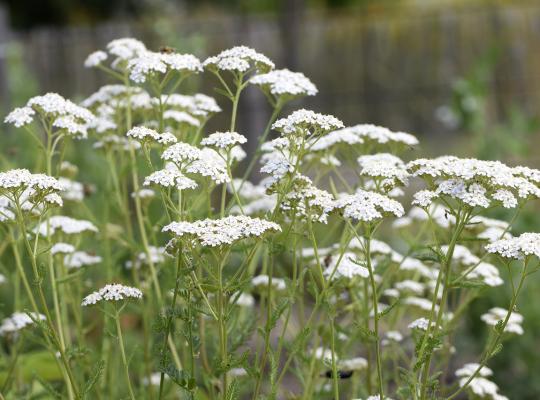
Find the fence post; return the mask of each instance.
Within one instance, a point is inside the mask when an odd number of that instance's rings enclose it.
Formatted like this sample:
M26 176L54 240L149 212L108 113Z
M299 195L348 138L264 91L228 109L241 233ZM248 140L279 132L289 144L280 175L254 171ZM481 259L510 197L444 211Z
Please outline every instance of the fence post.
M8 97L9 91L7 75L7 67L6 63L7 55L7 48L10 38L10 31L7 12L4 5L0 4L0 110L5 111L9 105L9 99Z

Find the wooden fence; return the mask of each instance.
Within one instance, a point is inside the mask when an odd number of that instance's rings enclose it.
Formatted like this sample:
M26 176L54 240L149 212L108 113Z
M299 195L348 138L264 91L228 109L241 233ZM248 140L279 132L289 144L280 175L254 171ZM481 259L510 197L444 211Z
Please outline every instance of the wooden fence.
M37 29L26 33L9 32L0 12L0 44L15 41L22 46L26 63L37 79L41 92L52 91L80 98L89 94L106 81L96 72L83 69L82 63L87 54L104 46L111 39L124 36L138 37L154 48L164 44L171 44L181 50L190 50L203 57L235 44L247 44L272 57L279 67L289 67L303 72L317 84L321 94L314 98L306 100L303 105L339 116L347 123L372 122L420 134L443 132L443 127L434 117L435 108L448 101L454 80L467 73L488 49L497 46L500 56L489 81L491 116L499 119L512 104L517 104L533 116L540 110L540 2L512 1L473 6L426 8L417 7L377 12L362 11L333 14L310 13L283 21L276 17L216 15L202 17L186 16L170 16L131 23L118 21L93 27ZM255 92L247 93L246 110L241 116L241 126L248 130L259 129L268 111L263 98ZM7 77L0 58L0 95L4 94Z

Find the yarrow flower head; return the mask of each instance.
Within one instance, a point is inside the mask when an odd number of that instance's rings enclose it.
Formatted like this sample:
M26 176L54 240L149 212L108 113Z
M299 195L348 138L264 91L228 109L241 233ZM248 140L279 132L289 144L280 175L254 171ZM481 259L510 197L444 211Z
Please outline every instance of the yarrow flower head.
M408 327L410 329L415 329L427 331L429 324L429 320L426 318L418 318L409 324Z
M407 166L410 173L414 176L420 177L428 183L429 190L418 199L415 204L425 207L438 197L450 197L472 207L488 208L492 203L501 204L506 208L514 208L519 204L518 199L523 200L540 197L540 189L534 179L533 169L525 173L522 167L511 168L497 161L487 161L472 159L463 159L451 156L444 156L434 159L420 159L410 162Z
M259 86L263 90L269 93L277 99L284 98L293 98L305 96L315 96L318 92L316 87L303 73L293 72L287 69L283 69L281 70L276 70L263 74L256 75L250 79L250 83Z
M408 133L402 132L394 132L387 128L370 124L359 124L354 126L345 128L337 132L343 135L346 134L350 134L362 139L362 142L379 145L398 145L411 147L418 144L418 139L414 136Z
M201 140L201 145L215 147L222 149L229 149L238 144L243 144L247 142L247 138L244 136L235 132L216 132Z
M237 46L223 51L217 55L207 58L202 65L207 69L213 71L228 71L236 73L247 73L250 69L254 69L260 72L268 72L274 68L274 64L269 58L262 54L257 52L253 49L245 46Z
M210 219L200 220L193 222L182 221L170 223L163 228L163 232L169 232L173 234L178 238L186 238L196 240L200 245L212 247L231 245L239 240L256 237L260 237L266 233L273 232L278 232L282 230L278 224L262 219L245 216L230 216L219 219Z
M136 39L132 38L120 38L111 41L106 45L107 50L110 54L115 56L123 60L128 60L135 57L140 54L146 52L147 50L144 44L140 41Z
M342 256L332 255L327 267L324 271L324 276L325 276L332 280L342 278L351 279L358 276L366 279L369 275L369 270L358 261L356 255L350 252L345 252Z
M201 123L200 120L194 117L187 112L183 111L179 111L174 109L168 109L163 114L163 120L171 120L180 125L190 126L195 127L199 127Z
M85 232L98 232L97 227L89 221L85 220L80 220L65 216L56 215L49 218L48 222L46 221L39 224L35 231L43 236L46 236L48 231L52 235L59 231L66 235L76 235Z
M45 320L47 318L43 315L30 312L31 313L15 312L10 317L3 319L0 325L0 336L5 336L10 334L14 334L35 323L35 321Z
M106 51L100 50L95 51L88 55L84 62L84 67L89 68L93 68L98 67L104 63L110 56L114 58L111 64L111 68L118 70L123 70L126 68L128 61L147 51L146 46L139 40L132 38L120 38L111 41L107 44Z
M138 141L142 143L147 143L151 142L156 143L163 145L168 145L176 143L177 141L176 137L172 134L168 132L159 133L152 129L141 126L138 127L135 127L129 130L126 135L128 137Z
M261 287L266 288L271 284L274 289L278 291L282 291L286 290L286 284L284 280L280 278L272 277L270 280L270 276L262 274L263 275L258 275L252 278L251 282L254 287L257 288Z
M397 185L408 185L408 174L405 163L400 158L388 153L382 153L378 154L360 156L357 160L360 167L361 167L360 174L371 177L380 181L380 186L386 190L389 190L393 188Z
M191 96L174 93L167 95L162 95L161 103L170 108L166 111L173 111L177 110L186 112L188 114L198 118L205 119L214 114L222 111L215 99L204 94L199 93ZM154 100L159 104L159 98Z
M201 159L201 150L198 148L183 142L179 142L167 148L163 153L161 157L164 160L173 162L179 166L183 165L183 163L190 162Z
M61 254L67 254L74 253L76 248L72 245L67 243L59 242L60 243L56 243L51 247L50 251L52 255Z
M500 322L504 321L507 315L508 310L498 307L494 307L486 313L481 316L481 320L487 324L491 326L496 326ZM509 318L506 326L504 332L514 333L520 335L522 335L524 332L522 325L524 319L522 315L516 312L512 312Z
M142 299L143 293L139 289L127 286L120 284L109 284L98 290L92 293L84 298L81 304L82 306L86 306L93 305L99 302L104 301L113 301L115 302L124 300L135 299Z
M175 163L181 173L196 174L204 177L208 177L217 184L231 181L227 170L227 166L222 156L214 150L206 147L201 149L182 142L178 142L165 150L161 156L163 160Z
M366 359L362 357L355 357L355 358L339 360L338 367L343 370L348 371L356 371L366 369L368 365L368 363Z
M4 121L12 124L17 127L21 127L30 124L36 116L46 120L52 124L52 126L63 132L67 135L76 138L86 138L88 125L94 122L95 117L89 110L70 101L55 93L48 93L44 95L30 98L23 108L17 108L7 115Z
M207 177L215 183L218 184L229 182L231 179L227 171L227 166L225 161L219 153L210 148L202 148L200 151L200 157L185 167L185 172L200 175L204 177ZM235 154L231 154L232 157L235 158ZM234 150L237 147L233 147Z
M459 379L459 385L462 387L468 384L468 388L474 395L484 399L501 400L508 400L508 398L498 393L499 387L495 384L486 378L493 374L492 370L485 366L481 366L480 364L472 363L468 363L454 373ZM472 379L469 379L476 373L474 372L478 371L477 375Z
M58 180L50 176L43 174L33 174L25 169L15 169L4 172L0 172L0 194L3 199L0 207L9 213L2 215L3 220L13 214L8 208L15 207L17 201L22 211L36 211L41 210L45 207L63 206L63 202L59 194L64 188Z
M156 75L162 75L172 71L184 74L189 73L197 73L202 71L202 66L198 58L190 54L184 54L160 52L143 51L136 57L129 60L127 67L130 73L130 79L137 83L143 83L148 79Z
M330 115L325 115L308 110L301 109L294 112L287 117L277 120L271 127L285 135L293 135L304 136L321 135L333 130L338 129L344 126L340 120Z
M486 246L486 250L490 253L499 255L502 257L510 259L521 260L532 255L540 259L540 233L525 233L517 237L498 240Z
M85 196L85 189L83 184L79 182L75 181L69 179L61 176L58 180L62 187L60 194L64 200L75 201L79 202L83 200Z
M155 265L165 262L165 247L148 246L148 255L145 251L138 254L134 261L130 260L126 261L125 265L128 270L132 268L139 269L143 265L148 265L150 262Z
M180 171L176 165L168 163L164 169L153 172L152 174L146 177L143 184L146 186L155 185L166 187L174 187L179 190L194 189L198 186L196 182L190 178L186 176Z
M314 186L312 182L308 177L299 174L295 176L289 191L284 197L280 206L283 211L290 211L301 217L308 218L315 222L327 223L329 213L334 209L335 203L333 196L328 192ZM273 188L269 188L270 193Z
M108 58L108 57L107 53L101 50L98 50L88 55L84 62L84 67L88 68L92 68L97 66L99 65Z
M404 213L403 206L398 202L384 195L377 193L358 189L356 193L342 196L335 201L335 210L342 210L343 217L365 222L372 222L381 219L386 216L391 215L401 217Z
M68 254L64 257L64 262L65 266L69 269L78 269L84 266L99 264L103 259L99 256L93 255L83 251L77 251L72 253Z
M4 122L11 124L18 128L26 125L31 123L36 112L32 108L28 107L22 107L20 108L16 108L12 111L5 117Z

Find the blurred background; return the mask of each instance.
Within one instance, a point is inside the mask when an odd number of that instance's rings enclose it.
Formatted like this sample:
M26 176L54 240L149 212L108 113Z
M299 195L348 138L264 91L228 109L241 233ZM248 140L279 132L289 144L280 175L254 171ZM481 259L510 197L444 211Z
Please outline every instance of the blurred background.
M84 99L105 82L103 74L83 68L83 61L90 52L102 48L112 39L128 36L137 37L154 50L164 45L205 58L233 45L248 45L268 55L279 67L305 73L319 88L319 95L296 105L335 115L347 124L372 123L412 133L420 137L423 148L410 156L453 154L486 159L499 159L512 165L521 164L540 168L540 112L540 1L536 0L167 0L0 0L0 110L2 114L37 94L53 91L76 100ZM531 279L520 303L520 312L525 315L525 336L505 344L505 350L493 360L492 365L502 392L512 399L540 399L540 346L540 303L537 299L540 283L538 279ZM469 310L469 321L458 349L464 362L473 360L485 339L486 331L478 316L491 306L505 306L509 295L502 290L493 290ZM242 100L238 131L252 137L261 133L270 112L264 97L255 90L248 90ZM540 206L536 204L528 208L521 218L515 233L529 230L540 231ZM195 81L190 89L212 94L212 79L205 76L204 83ZM3 147L17 134L2 125Z

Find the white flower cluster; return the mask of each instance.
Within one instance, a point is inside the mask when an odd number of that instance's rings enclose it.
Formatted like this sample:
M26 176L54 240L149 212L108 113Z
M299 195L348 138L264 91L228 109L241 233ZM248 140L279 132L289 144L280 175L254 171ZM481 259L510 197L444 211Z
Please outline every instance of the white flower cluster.
M329 133L333 139L325 148L327 148L336 143L343 142L353 144L362 143L376 145L388 145L413 146L418 144L417 138L410 134L402 132L394 132L387 128L370 124L361 124L344 128L334 132Z
M499 271L495 266L489 263L481 262L469 273L468 277L472 279L476 279L480 280L487 285L492 287L501 286L504 282L500 276Z
M535 256L540 258L540 233L524 233L518 237L499 240L487 245L486 250L490 253L499 255L506 258L521 260L529 256Z
M263 74L256 75L250 79L250 83L259 86L277 98L284 96L296 97L305 96L315 96L318 92L316 87L303 73L293 72L287 69L283 69L281 70L276 70Z
M150 256L149 258L146 252L142 252L138 254L134 261L130 260L126 261L125 265L127 269L131 269L134 265L137 270L144 264L149 264L148 260L150 260L153 265L163 263L165 260L165 247L148 246L148 251Z
M138 141L142 143L147 143L152 142L164 145L168 145L176 143L177 141L176 137L172 134L168 132L159 133L152 129L147 128L142 126L138 126L131 129L126 133L127 137L131 138Z
M74 181L64 177L61 177L57 179L62 187L62 189L59 194L65 200L80 202L84 199L85 195L84 185L80 182Z
M132 38L121 38L110 41L106 46L107 50L110 54L115 56L123 60L127 60L131 59L144 52L147 51L145 45L140 41L136 39Z
M333 196L325 190L320 189L313 185L312 181L308 177L298 174L294 178L291 188L282 201L280 205L281 209L285 211L291 211L297 216L309 218L313 221L324 223L328 223L328 215L334 208L335 202Z
M128 300L131 298L138 299L142 298L143 294L139 289L127 286L120 284L108 284L97 291L94 292L84 298L81 304L82 306L86 306L93 305L99 302L104 301L115 301Z
M59 243L55 243L51 248L50 251L52 255L61 254L69 254L75 252L75 247L72 245L67 243L61 242L57 242Z
M161 157L163 160L173 162L179 166L181 166L187 162L191 162L197 160L201 158L201 152L199 148L193 146L183 142L179 142L169 147L163 152Z
M201 140L201 145L215 147L222 149L229 149L238 144L243 144L247 142L247 138L244 136L235 132L216 132L211 134L205 138Z
M173 109L178 109L186 112L194 116L199 117L206 118L213 114L218 113L222 111L215 99L207 95L198 93L192 96L173 93L169 95L162 95L162 103ZM159 100L158 98L153 100Z
M64 257L64 262L65 266L69 269L78 269L84 266L93 265L101 263L102 259L100 256L93 255L83 251L75 251L74 253L68 254Z
M108 43L106 47L107 52L101 50L95 51L88 55L84 63L85 68L92 68L100 65L108 59L109 54L115 57L111 65L113 69L121 69L126 66L126 62L138 56L143 53L147 52L146 46L141 42L133 38L119 38Z
M186 237L197 240L203 246L215 247L226 245L231 245L235 242L244 239L252 237L259 237L268 232L277 232L281 231L281 227L277 224L260 218L253 218L246 216L229 216L219 219L208 219L191 222L184 221L172 222L163 228L162 232L170 232L179 237Z
M265 288L270 284L270 277L267 275L261 274L263 275L258 275L252 278L251 283L256 288L260 287ZM286 284L284 280L280 278L272 277L271 283L273 288L278 291L282 291L286 290Z
M44 174L33 174L25 169L15 169L4 172L0 172L0 221L14 220L16 207L17 202L22 211L38 214L43 211L44 207L48 207L63 206L63 201L59 194L63 188L60 182L54 178Z
M486 313L481 316L481 320L487 324L491 326L496 326L500 321L504 321L507 315L508 310L498 307L492 308ZM510 316L506 326L504 332L514 333L520 335L522 335L524 332L522 325L524 319L522 315L516 312L512 312Z
M163 119L166 120L173 121L179 124L182 124L193 127L199 127L201 123L200 120L194 117L188 113L184 111L180 111L173 109L168 109L163 114Z
M364 143L363 138L357 135L349 128L343 128L343 129L332 131L325 135L321 137L317 138L313 140L310 146L311 151L317 152L322 151L329 150L340 145L350 146L351 145L356 145Z
M255 305L255 301L254 297L250 294L249 293L241 292L241 293L237 295L237 294L233 295L230 300L231 304L235 304L242 307L252 307Z
M342 278L351 279L357 276L364 278L369 277L369 270L365 267L357 260L357 257L354 253L346 252L341 255L333 255L330 260L327 267L323 272L326 277L333 279L337 279Z
M12 124L17 127L21 127L33 122L34 118L36 114L45 119L52 122L52 126L61 130L66 134L75 138L86 138L88 125L94 122L95 116L87 109L77 105L70 101L55 93L48 93L44 95L30 98L23 108L17 108L7 115L4 122Z
M420 159L410 162L407 166L412 175L424 178L429 183L434 181L435 185L431 184L430 190L417 193L414 204L425 207L431 204L434 199L441 196L448 196L472 207L488 208L492 201L502 204L504 208L515 208L518 204L518 199L540 198L540 189L534 179L530 178L535 176L532 169L524 172L523 167L511 168L498 161L487 161L472 159L463 159L452 156L444 156L434 159Z
M292 135L307 136L323 134L333 130L338 129L344 126L340 120L330 115L325 115L309 110L302 109L295 111L287 117L278 120L273 123L272 128L280 132L284 135Z
M20 107L13 110L5 117L4 122L7 123L12 124L16 127L19 128L28 124L32 123L35 112L32 108L28 107Z
M394 286L400 293L412 293L418 295L422 295L425 289L425 287L421 282L413 281L415 280L405 279L407 280L400 281L395 283ZM431 303L430 301L430 305L431 307Z
M410 329L416 329L420 330L427 331L427 330L429 326L429 320L426 318L422 317L415 320L408 325L409 330ZM433 321L431 325L434 325Z
M475 267L468 273L468 278L477 279L489 286L495 287L503 284L504 282L501 278L498 269L494 265L481 261L481 259L472 253L467 247L460 245L455 245L452 259L467 267ZM448 246L442 246L441 250L446 253L448 250Z
M204 148L200 149L183 142L178 142L165 150L162 155L163 160L175 163L181 173L188 173L201 175L209 178L216 183L222 183L230 181L225 160L215 150L208 148Z
M127 67L130 73L130 79L137 83L143 83L149 78L158 74L165 74L172 71L183 73L197 73L202 71L202 64L198 58L190 54L184 54L161 52L146 51L139 53L136 57L129 60Z
M272 186L274 183L278 182L289 173L294 171L294 167L287 159L283 157L278 157L272 158L268 157L260 170L261 173L265 173L271 175L271 178L265 183L268 187Z
M322 347L315 348L317 349L312 350L312 353L316 359L326 361L331 363L333 351L330 349ZM337 357L334 353L334 357L337 358Z
M33 189L39 192L44 192L48 193L61 191L63 188L58 180L50 176L43 174L33 174L25 169L15 169L4 172L0 172L0 191L13 193L16 192L20 192L27 189Z
M441 206L437 204L430 205L432 206L426 205L425 209L418 206L413 206L406 215L395 220L393 224L393 228L404 228L410 226L414 221L424 222L428 221L430 216L432 221L442 228L448 228L451 223L455 223L455 218L451 215ZM417 201L417 197L419 201L422 201L423 194L414 197L413 204ZM428 191L421 191L416 193L426 192L430 192Z
M362 357L354 357L356 358L349 359L345 359L339 360L338 365L339 369L345 370L348 371L356 371L366 369L368 365L368 363L366 359Z
M470 221L472 225L467 227L469 231L474 229L471 228L477 227L479 228L477 234L478 239L483 239L489 242L493 242L502 239L507 239L512 237L512 234L508 232L509 228L509 222L477 216Z
M88 55L84 62L84 67L87 68L91 68L96 67L99 65L108 58L108 57L107 53L101 50L97 50L99 51L95 51Z
M404 213L403 206L398 202L384 195L377 193L358 189L355 194L347 194L340 197L335 201L335 210L342 210L343 217L365 222L372 222L382 218L387 215L393 215L400 218Z
M204 61L203 65L206 69L218 71L229 71L239 73L244 73L251 69L255 69L260 72L268 72L274 68L274 63L269 58L262 54L257 52L253 49L245 46L237 46L223 51L217 55L208 58Z
M194 180L186 176L179 170L177 166L171 163L167 163L165 168L154 172L145 178L144 183L145 186L156 185L164 187L174 187L179 190L196 189L198 185Z
M80 220L65 216L52 216L46 221L41 222L36 228L34 232L43 236L47 235L48 228L51 235L52 235L59 231L67 235L76 235L85 232L98 232L97 227L89 221L85 220Z
M131 88L127 86L119 84L111 84L102 86L95 92L81 102L81 106L94 109L105 104L110 103L114 100L118 103L119 99L131 91L133 91L133 95L143 89L135 88ZM102 110L110 112L110 110Z
M0 336L4 336L16 333L29 326L34 324L34 320L44 320L47 318L43 315L30 312L31 313L15 312L10 317L3 319L0 325Z
M84 100L80 105L92 109L95 113L98 120L89 126L102 134L106 129L115 129L116 124L113 118L117 109L125 109L129 104L133 110L137 110L141 109L146 110L152 109L153 105L153 99L146 91L138 87L130 87L120 84L104 85L97 91Z
M391 189L398 185L402 185L406 186L408 183L408 174L405 163L398 157L388 153L379 153L379 154L359 156L357 160L361 168L360 173L362 175L371 177L376 179L380 179L380 183L376 182L386 191Z
M483 399L488 398L494 400L508 400L508 397L498 394L498 386L486 378L493 374L492 370L485 366L483 366L479 371L476 377L471 380L468 387L471 392L476 396ZM463 387L480 366L479 364L473 363L468 363L454 373L459 379L459 384Z

